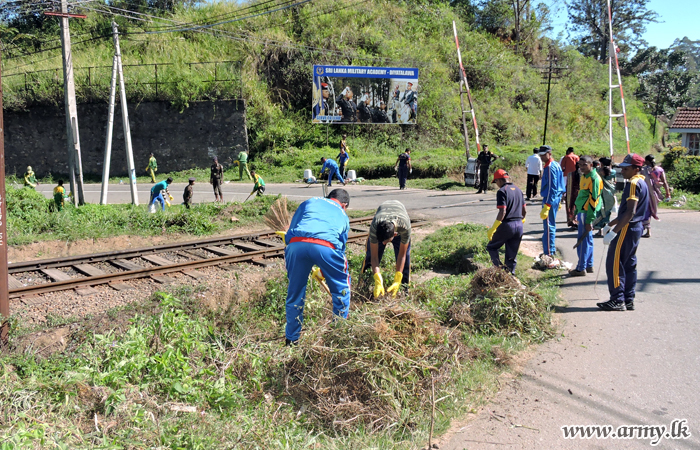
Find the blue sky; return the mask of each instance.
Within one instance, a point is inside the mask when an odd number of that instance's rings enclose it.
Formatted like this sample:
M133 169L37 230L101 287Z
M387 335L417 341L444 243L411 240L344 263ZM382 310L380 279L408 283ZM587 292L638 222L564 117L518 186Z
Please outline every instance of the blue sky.
M688 37L692 40L700 40L700 27L698 23L700 19L700 0L649 0L647 8L658 13L660 23L653 23L648 25L644 38L651 45L660 48L668 48L676 38ZM551 37L555 37L559 32L563 31L568 18L566 7L563 0L540 0L551 7L554 13L553 20L554 30Z

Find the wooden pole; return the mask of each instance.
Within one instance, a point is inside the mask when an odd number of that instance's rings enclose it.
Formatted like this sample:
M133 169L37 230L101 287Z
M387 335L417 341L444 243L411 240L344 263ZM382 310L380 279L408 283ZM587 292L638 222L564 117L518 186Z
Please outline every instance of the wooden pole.
M8 284L7 240L6 225L6 219L7 215L6 208L5 171L4 140L3 107L3 98L1 68L2 63L0 54L0 347L4 346L7 342L9 335L9 324L8 319L10 315Z

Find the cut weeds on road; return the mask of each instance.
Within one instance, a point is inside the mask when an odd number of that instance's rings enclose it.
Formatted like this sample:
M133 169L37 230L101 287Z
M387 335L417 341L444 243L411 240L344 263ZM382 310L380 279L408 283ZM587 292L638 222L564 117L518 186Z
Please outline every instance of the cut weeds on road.
M269 278L262 293L248 296L228 295L216 310L202 306L202 295L215 295L215 285L157 294L142 303L106 313L111 321L86 318L74 323L65 351L46 356L25 345L0 356L2 375L0 379L0 448L85 448L288 449L311 448L336 449L415 449L424 447L429 435L432 405L431 388L435 388L435 434L446 431L451 420L477 408L493 390L495 381L514 352L553 335L550 308L558 296L554 278L543 279L527 268L530 259L521 255L520 282L487 265L485 227L474 225L457 225L440 229L415 245L413 254L414 276L448 268L455 273L413 284L409 294L402 293L395 299L371 299L371 275L359 273L365 247L352 244L349 254L354 289L349 320L333 320L327 295L314 284L308 286L303 334L297 347L284 348L286 276L281 270ZM27 331L15 326L15 344L27 338ZM383 273L391 273L394 259L385 257Z

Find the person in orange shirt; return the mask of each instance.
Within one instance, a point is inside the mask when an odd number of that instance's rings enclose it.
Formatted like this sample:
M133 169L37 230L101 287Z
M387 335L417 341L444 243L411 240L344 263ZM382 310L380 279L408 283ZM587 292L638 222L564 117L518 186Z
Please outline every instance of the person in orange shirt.
M577 165L579 158L574 152L574 147L570 147L566 150L566 154L562 159L561 165L564 177L566 180L566 202L565 202L567 217L567 224L569 227L576 228L578 227L576 216L576 209L575 202L578 194L580 179Z

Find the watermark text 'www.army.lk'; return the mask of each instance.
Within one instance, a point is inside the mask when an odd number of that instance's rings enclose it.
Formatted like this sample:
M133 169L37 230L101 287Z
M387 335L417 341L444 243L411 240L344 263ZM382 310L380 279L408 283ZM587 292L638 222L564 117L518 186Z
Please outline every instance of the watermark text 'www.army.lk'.
M627 439L648 440L651 446L656 446L664 439L670 440L683 439L689 439L691 435L686 419L676 419L669 425L623 425L616 427L609 425L566 425L561 427L565 439Z

